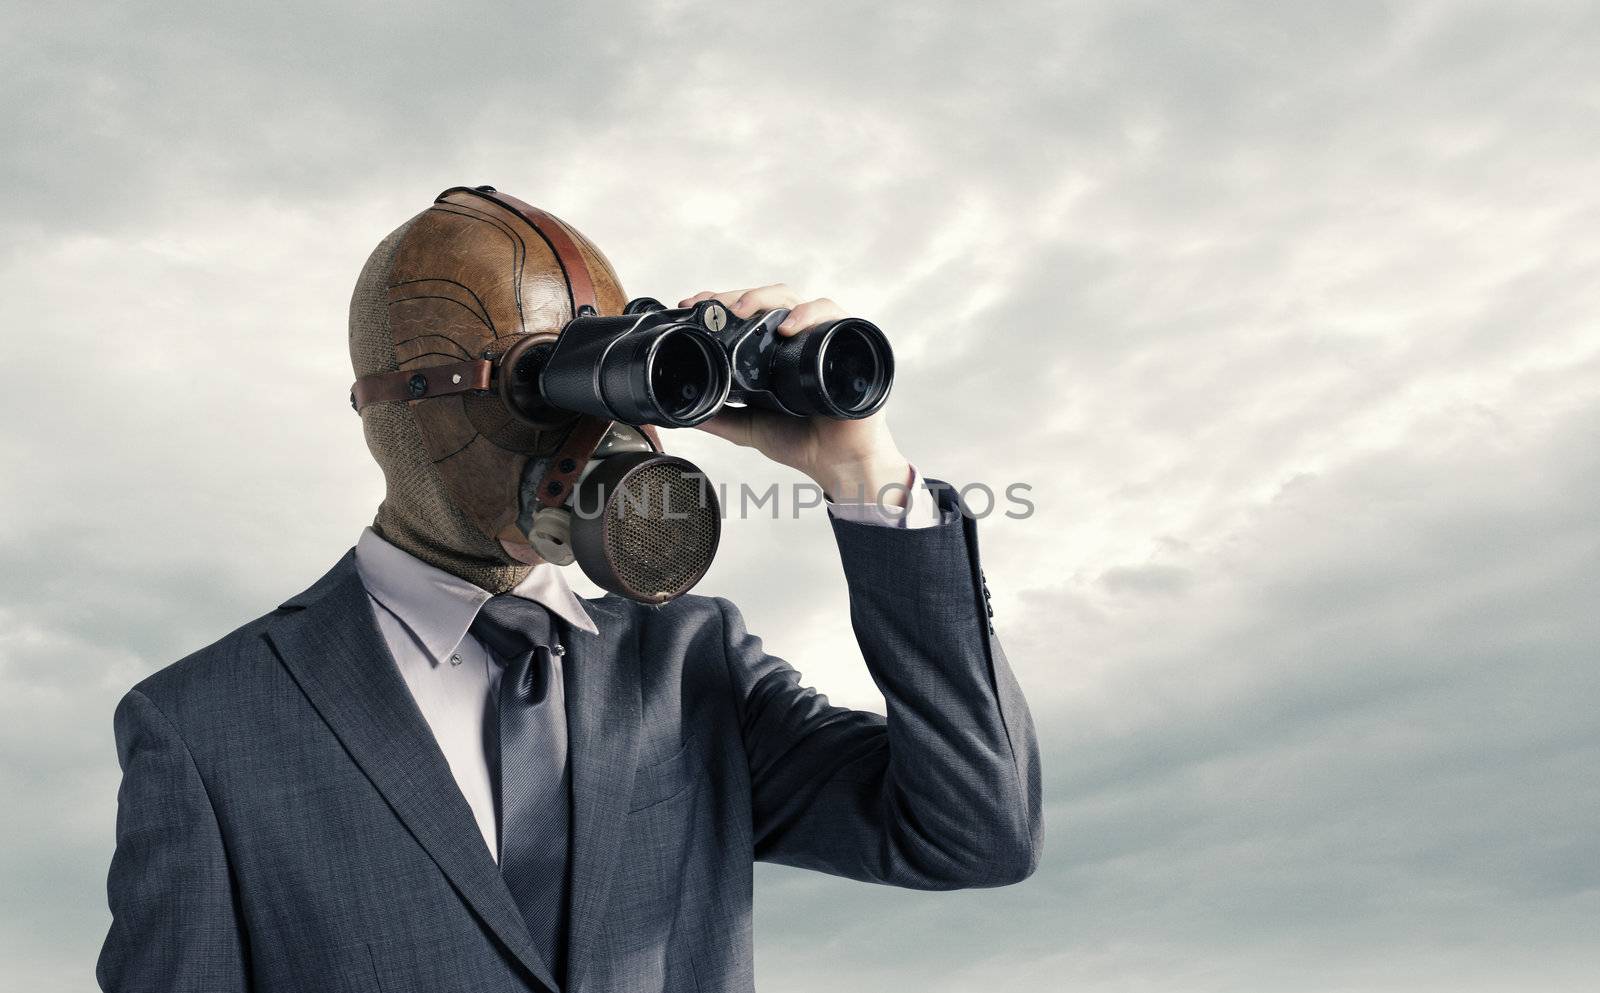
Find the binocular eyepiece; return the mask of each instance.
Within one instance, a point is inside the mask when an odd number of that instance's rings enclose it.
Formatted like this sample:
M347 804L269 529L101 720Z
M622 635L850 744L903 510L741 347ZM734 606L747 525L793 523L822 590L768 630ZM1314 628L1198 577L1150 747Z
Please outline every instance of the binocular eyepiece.
M790 312L785 309L764 310L740 321L720 301L708 300L687 308L668 308L653 298L635 298L616 316L598 316L585 307L557 334L532 334L519 339L499 360L499 391L508 408L520 419L539 426L552 426L580 413L628 423L687 428L711 418L727 404L760 407L788 415L857 419L870 415L885 403L893 380L893 356L885 334L872 323L858 318L837 319L798 335L783 338L775 329Z

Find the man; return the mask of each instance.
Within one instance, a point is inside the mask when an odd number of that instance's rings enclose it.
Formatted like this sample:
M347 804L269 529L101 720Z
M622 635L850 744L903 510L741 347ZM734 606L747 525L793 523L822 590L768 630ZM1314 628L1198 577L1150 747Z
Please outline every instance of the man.
M587 239L557 218L487 188L449 190L375 249L352 296L350 346L359 385L398 375L411 394L364 390L360 416L388 486L372 527L322 579L272 612L137 684L119 704L114 724L123 777L109 891L113 920L96 972L105 991L713 991L752 990L752 860L808 867L856 879L926 889L1005 885L1030 875L1040 854L1038 745L1026 705L993 632L974 528L947 488L928 488L896 447L882 413L851 421L729 410L703 427L799 470L822 486L849 588L852 625L889 717L834 707L748 632L732 602L690 595L651 607L617 595L581 600L515 525L531 479L573 435L516 422L485 389L417 387L412 370L494 354L521 335L559 330L589 300L601 314L619 313L624 297L610 264ZM719 299L739 315L790 307L789 336L843 315L837 306L776 285L685 300Z

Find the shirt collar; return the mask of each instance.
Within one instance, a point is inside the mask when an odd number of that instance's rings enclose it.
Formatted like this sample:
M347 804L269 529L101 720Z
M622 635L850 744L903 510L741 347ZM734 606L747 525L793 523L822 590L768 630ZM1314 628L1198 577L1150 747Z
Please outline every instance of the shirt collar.
M402 622L437 664L446 659L460 645L482 605L493 595L474 584L422 561L389 542L368 526L362 533L355 548L357 570L369 594ZM526 578L507 593L535 601L572 626L592 634L599 633L580 598L571 590L559 566L545 563L534 566Z

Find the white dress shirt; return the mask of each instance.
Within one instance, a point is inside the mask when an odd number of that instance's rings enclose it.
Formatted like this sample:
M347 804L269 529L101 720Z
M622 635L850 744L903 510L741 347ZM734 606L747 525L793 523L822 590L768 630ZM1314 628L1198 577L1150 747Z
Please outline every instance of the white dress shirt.
M498 853L497 822L485 734L492 734L501 667L469 629L481 605L493 595L475 585L426 563L384 540L369 527L362 532L355 550L357 569L374 607L378 628L474 815L491 855ZM926 527L938 522L940 512L915 467L903 511L873 503L827 503L829 513L840 519L893 527ZM510 593L539 603L565 622L590 633L598 632L583 602L569 586L561 566L538 564Z

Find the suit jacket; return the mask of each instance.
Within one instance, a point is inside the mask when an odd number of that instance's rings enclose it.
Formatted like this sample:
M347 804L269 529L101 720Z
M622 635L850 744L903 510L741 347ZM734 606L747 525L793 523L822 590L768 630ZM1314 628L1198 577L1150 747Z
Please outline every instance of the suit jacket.
M1030 712L994 635L972 519L953 514L953 495L940 492L946 523L912 531L834 520L857 642L887 704L888 717L833 706L750 634L728 600L690 595L656 608L610 596L588 602L599 635L564 626L573 813L567 991L752 991L752 861L760 859L896 886L941 889L1009 884L1030 875L1040 855L1040 765ZM107 992L506 993L555 989L450 771L381 638L350 553L320 580L273 612L140 682L117 706L114 729L123 776L108 891L113 919L96 971Z

